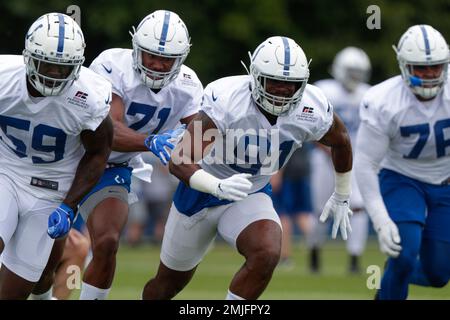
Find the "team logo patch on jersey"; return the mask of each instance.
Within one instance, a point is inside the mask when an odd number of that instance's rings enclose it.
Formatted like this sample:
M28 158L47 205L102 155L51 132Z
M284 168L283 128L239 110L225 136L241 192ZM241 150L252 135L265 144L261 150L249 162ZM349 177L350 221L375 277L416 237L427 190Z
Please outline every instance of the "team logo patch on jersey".
M313 107L303 106L301 114L296 114L296 119L302 121L314 122L318 119L317 118L314 114L314 109Z
M197 87L197 83L196 83L192 80L192 76L189 74L183 73L181 78L180 81L183 85L185 85L193 87Z
M75 97L77 97L81 99L85 99L84 100L87 98L88 94L81 91L78 91L75 95Z
M67 97L68 104L69 103L75 105L76 105L82 108L86 108L88 107L87 100L88 94L84 92L78 90L74 96L75 97Z
M310 107L304 106L302 112L303 113L312 113L314 112L314 108L312 107Z

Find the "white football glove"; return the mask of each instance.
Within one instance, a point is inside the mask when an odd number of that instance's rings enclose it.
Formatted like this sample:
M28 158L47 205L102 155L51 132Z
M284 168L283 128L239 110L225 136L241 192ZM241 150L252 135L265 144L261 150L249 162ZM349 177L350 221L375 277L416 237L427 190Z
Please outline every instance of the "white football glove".
M234 201L244 200L248 195L248 191L252 188L252 183L248 180L251 176L251 174L240 173L242 174L235 174L228 178L220 180L213 194L213 195L222 200L223 199Z
M389 218L385 222L376 227L376 230L378 234L378 239L380 247L380 251L394 258L398 257L402 248L400 245L401 240L398 229L395 223Z
M330 215L333 217L332 237L334 240L337 236L338 229L340 229L342 238L347 241L348 235L352 231L349 218L353 213L349 207L349 197L347 194L346 196L333 192L333 193L325 205L321 215L319 219L322 223L326 221Z

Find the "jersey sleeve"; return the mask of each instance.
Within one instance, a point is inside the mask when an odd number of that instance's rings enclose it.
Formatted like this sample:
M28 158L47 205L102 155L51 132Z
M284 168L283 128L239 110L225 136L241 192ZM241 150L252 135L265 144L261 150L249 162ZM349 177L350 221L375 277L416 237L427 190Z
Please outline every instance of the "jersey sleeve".
M100 75L111 83L112 87L112 93L113 93L123 98L124 94L124 87L122 79L122 76L120 71L115 64L112 56L107 51L103 51L97 58L96 57L89 67L92 70L96 73Z
M364 96L360 103L359 112L360 118L362 123L364 123L380 134L389 135L389 130L388 126L389 120L389 115L382 111L379 104L374 97L374 92L369 90Z
M321 91L319 88L311 89L311 100L306 106L302 104L300 106L301 110L299 110L300 114L299 117L297 113L298 118L303 124L307 131L306 141L318 141L322 139L325 134L329 131L333 122L333 106Z
M90 107L90 113L82 123L82 130L90 130L95 131L105 118L109 115L110 105L112 99L112 95L111 84L101 78L94 82L97 82L94 84L96 89L94 93L95 97L93 97Z
M229 116L226 109L224 101L224 96L218 95L218 91L214 90L213 86L208 85L205 89L202 99L200 110L204 112L215 124L220 133L224 135L229 126Z
M183 109L184 111L182 119L186 118L195 114L199 111L203 96L203 86L202 84L195 74L190 74L188 80L192 80L189 85L189 98L187 99Z

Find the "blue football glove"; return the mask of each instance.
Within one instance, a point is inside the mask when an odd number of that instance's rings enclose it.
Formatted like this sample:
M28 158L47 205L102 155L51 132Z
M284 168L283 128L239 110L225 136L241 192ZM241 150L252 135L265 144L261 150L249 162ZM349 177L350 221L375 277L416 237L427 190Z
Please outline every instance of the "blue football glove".
M62 237L66 235L69 231L76 216L74 212L70 207L63 203L49 216L48 221L48 228L47 232L50 237L54 239Z
M186 127L187 126L183 124L175 129L166 131L160 134L156 135L151 135L146 138L145 143L146 147L160 159L163 165L167 165L170 159L170 153L174 148L178 141L184 133Z

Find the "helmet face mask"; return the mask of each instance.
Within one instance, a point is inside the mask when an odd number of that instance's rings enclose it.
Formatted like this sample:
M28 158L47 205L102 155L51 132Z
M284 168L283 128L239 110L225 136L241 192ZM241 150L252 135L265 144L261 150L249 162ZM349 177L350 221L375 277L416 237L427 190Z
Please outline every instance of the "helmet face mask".
M256 104L265 111L276 116L284 116L288 114L297 107L300 102L308 81L309 75L308 63L302 49L291 39L284 37L271 37L258 46L251 58L250 68L252 97Z
M396 53L403 80L415 95L424 100L433 99L442 89L447 80L448 69L448 65L450 58L450 54L448 46L445 40L439 32L430 26L426 25L416 25L408 29L402 36L397 47L393 46Z
M55 61L55 62L48 60L41 56L33 55L28 55L28 52L23 52L27 66L27 72L31 85L41 94L45 96L53 96L61 94L66 87L71 85L78 77L79 72L84 59L80 61L75 60L69 62Z
M143 83L151 89L161 89L175 79L178 75L182 66L190 51L190 40L187 29L184 23L177 14L169 11L158 10L144 18L139 25L137 29L133 28L132 36L133 52L133 67L138 73ZM153 69L147 64L144 55L148 55L154 59L159 60L159 64L166 65L170 61L172 66L163 70ZM167 59L174 59L172 62Z
M287 114L295 108L300 101L308 80L303 79L293 80L282 80L271 75L260 74L253 76L257 79L256 92L254 95L256 103L263 109L272 115L281 116ZM280 82L280 86L287 83L292 83L294 86L294 91L291 95L285 96L272 93L268 84L269 83Z
M164 55L158 52L148 50L142 47L137 44L133 43L133 52L136 68L140 75L141 79L145 85L152 89L160 89L172 81L177 77L182 65L188 54L188 52L182 55L174 55L166 54ZM166 71L159 71L146 67L144 55L148 54L154 57L161 57L165 59L173 59L172 67Z
M351 67L346 69L346 76L347 88L352 89L351 91L355 90L357 86L361 83L367 83L369 79L369 73L366 69L352 68Z
M62 94L65 89L71 86L74 81L79 77L79 73L84 60L84 49L85 47L84 38L81 30L74 20L68 16L58 13L52 13L42 16L33 23L28 32L25 41L25 48L23 53L28 81L42 96L54 96Z
M404 65L400 67L402 74L403 79L408 79L407 83L414 94L424 99L432 99L439 93L446 81L447 76L448 72L448 63L438 63L429 65L409 63L403 62ZM422 70L428 67L436 67L441 69L439 76L433 78L421 77L416 74L420 73L416 70Z

